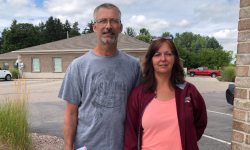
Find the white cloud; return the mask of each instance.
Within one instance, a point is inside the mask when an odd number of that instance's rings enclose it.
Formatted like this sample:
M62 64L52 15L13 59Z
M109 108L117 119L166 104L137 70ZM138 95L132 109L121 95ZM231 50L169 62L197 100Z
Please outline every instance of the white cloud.
M0 28L4 28L9 26L10 25L12 21L10 20L4 19L0 19L1 24L0 22ZM0 31L2 31L1 29Z
M20 7L30 4L32 4L32 2L28 0L7 0L7 4L8 3L12 6L16 7Z
M169 23L163 19L158 18L160 19L146 18L146 17L142 15L137 15L139 16L132 16L126 23L125 21L125 26L127 27L131 27L137 31L138 31L142 28L145 28L149 30L149 31L152 35L159 34L163 33L165 30L169 28Z
M205 3L200 5L195 8L194 9L195 16L198 20L202 21L206 21L215 23L226 22L234 22L238 21L239 11L239 7L238 2L234 1L232 2L213 3Z
M44 7L47 8L48 12L56 14L67 15L79 13L83 13L87 10L90 9L85 1L73 0L51 0L49 1L45 1L44 3Z
M101 5L103 3L110 3L114 4L118 6L119 5L131 5L138 0L119 0L121 1L113 0L92 0L91 3L96 6Z
M235 39L233 40L237 39L238 31L237 29L230 30L228 29L224 29L226 30L221 30L212 34L209 35L210 37L213 36L217 39L224 39L226 40L231 39Z
M226 30L221 30L217 32L211 34L208 36L212 37L212 36L216 38L220 44L224 47L225 50L233 50L235 54L237 50L237 44L238 30L236 29L228 30L230 29L224 29Z
M178 26L181 27L186 27L190 25L190 22L184 19L183 20L175 24Z

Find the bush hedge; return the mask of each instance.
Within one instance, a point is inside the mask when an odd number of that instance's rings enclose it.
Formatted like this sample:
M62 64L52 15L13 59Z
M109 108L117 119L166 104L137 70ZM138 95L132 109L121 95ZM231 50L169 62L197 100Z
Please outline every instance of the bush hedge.
M221 75L224 81L228 81L233 82L235 81L235 76L236 78L235 73L235 67L231 66L227 66L229 67L225 67L224 70L223 70Z
M10 73L11 72L13 80L14 79L18 79L19 75L19 71L16 69L9 69Z

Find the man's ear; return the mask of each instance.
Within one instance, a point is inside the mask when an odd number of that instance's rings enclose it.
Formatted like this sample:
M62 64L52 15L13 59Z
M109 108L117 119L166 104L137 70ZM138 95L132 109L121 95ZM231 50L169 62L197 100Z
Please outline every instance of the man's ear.
M120 28L120 32L119 32L120 34L123 30L123 24L121 22Z
M96 32L96 25L97 24L93 23L93 31Z

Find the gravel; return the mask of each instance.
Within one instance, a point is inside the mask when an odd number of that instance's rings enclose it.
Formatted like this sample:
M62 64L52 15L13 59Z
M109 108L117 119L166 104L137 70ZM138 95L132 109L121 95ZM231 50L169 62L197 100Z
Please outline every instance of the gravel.
M33 148L35 150L64 150L64 140L55 136L45 135L34 133L32 133L32 139L34 143Z

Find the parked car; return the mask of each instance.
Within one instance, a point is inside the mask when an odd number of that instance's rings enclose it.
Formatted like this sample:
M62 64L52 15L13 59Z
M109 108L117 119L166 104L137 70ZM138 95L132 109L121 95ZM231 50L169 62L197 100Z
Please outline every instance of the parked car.
M0 67L0 79L5 79L6 81L10 81L12 77L12 76L11 72L7 70L2 70Z
M216 70L208 70L208 67L200 67L194 70L188 70L188 74L189 73L191 77L194 77L194 75L203 75L210 76L214 78L217 76L220 76L221 74L221 72Z
M234 97L235 83L233 82L231 83L229 83L228 89L226 91L226 99L229 104L233 105L234 103Z

